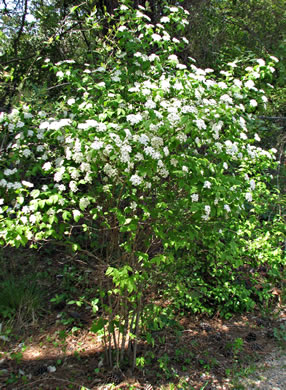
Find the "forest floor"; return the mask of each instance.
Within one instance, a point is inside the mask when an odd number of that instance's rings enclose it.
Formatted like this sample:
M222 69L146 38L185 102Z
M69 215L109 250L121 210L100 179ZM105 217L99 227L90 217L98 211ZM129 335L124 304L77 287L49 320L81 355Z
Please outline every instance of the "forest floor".
M76 308L60 301L60 292L74 294L77 282L81 279L78 269L62 260L52 261L49 267L43 262L37 266L37 275L40 279L49 299L45 307L32 313L32 321L28 321L20 310L14 317L13 327L0 318L2 322L2 331L0 338L0 389L11 390L31 389L35 390L98 389L185 389L206 390L251 389L251 384L242 379L257 372L259 365L259 373L271 367L270 356L285 354L286 340L286 308L281 305L242 315L235 315L227 320L217 315L211 318L204 315L186 315L178 317L172 325L152 332L152 345L142 338L138 347L138 357L144 357L145 366L136 368L132 374L128 368L120 370L109 370L104 367L102 345L99 337L89 330L96 316L84 306ZM31 259L21 258L24 274L31 265ZM20 265L12 262L9 266L9 272ZM58 302L50 303L51 297L58 297ZM67 274L71 279L62 284Z

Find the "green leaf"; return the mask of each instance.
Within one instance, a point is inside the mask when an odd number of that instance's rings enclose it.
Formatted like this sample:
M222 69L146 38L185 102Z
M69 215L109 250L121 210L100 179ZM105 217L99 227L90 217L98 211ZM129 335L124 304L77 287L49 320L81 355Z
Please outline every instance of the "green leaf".
M69 211L65 210L64 212L63 210L62 217L64 221L66 221L70 220L71 216L71 213Z
M36 190L33 190L30 194L34 199L38 197L40 195L40 191L38 189L34 189Z
M91 331L94 333L96 333L103 329L105 325L106 325L108 321L105 319L103 319L102 317L100 318L96 321L94 321L91 327Z

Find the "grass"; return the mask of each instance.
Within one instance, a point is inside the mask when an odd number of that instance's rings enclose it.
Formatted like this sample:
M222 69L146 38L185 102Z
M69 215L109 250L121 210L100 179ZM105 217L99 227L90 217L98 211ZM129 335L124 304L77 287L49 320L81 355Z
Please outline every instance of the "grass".
M43 307L43 293L37 282L35 275L30 275L17 277L9 273L5 274L2 274L0 285L0 316L7 321L18 326L23 326L27 323L35 322L36 318Z

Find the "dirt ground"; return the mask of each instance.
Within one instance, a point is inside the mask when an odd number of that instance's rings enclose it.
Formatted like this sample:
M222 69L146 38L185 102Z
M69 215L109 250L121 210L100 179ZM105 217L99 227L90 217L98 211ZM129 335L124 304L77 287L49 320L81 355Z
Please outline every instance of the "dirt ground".
M132 372L128 368L108 370L104 365L101 339L90 331L95 316L84 307L74 308L65 304L52 305L48 303L42 312L30 323L18 321L17 326L7 340L0 338L0 390L58 390L79 389L83 390L108 389L169 389L222 390L247 388L239 384L240 378L255 372L257 364L265 362L272 352L286 347L286 308L281 305L266 310L262 313L258 310L248 314L234 316L227 320L217 315L211 318L204 315L186 315L176 318L172 326L152 332L153 343L147 343L143 336L139 343L137 356L144 359L144 366L138 367ZM61 291L59 279L64 261L52 262L52 270L46 283L50 298ZM22 259L23 272L32 266L30 257L29 264ZM43 261L39 267L45 270L46 266ZM13 270L13 264L9 266Z
M116 372L106 370L102 364L103 356L101 343L97 336L89 331L89 322L74 332L67 332L65 327L59 322L59 313L53 313L41 323L27 330L18 342L2 342L1 349L0 369L2 385L1 389L80 389L84 386L88 389L111 388L111 383L115 384L116 388L129 389L143 389L150 385L155 389L166 388L174 388L205 389L231 389L234 378L248 373L255 364L264 360L279 346L279 329L281 329L280 347L283 347L283 324L286 324L286 312L281 311L275 320L260 316L256 313L234 317L229 320L199 316L184 317L180 321L180 330L166 329L154 333L155 344L153 347L142 341L139 347L138 356L144 356L147 361L146 366L131 373L128 369Z

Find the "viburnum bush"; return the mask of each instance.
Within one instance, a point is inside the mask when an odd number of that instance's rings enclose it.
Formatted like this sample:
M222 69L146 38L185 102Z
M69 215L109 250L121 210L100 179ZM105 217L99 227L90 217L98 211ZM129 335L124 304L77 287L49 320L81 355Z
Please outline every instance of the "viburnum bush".
M127 348L130 353L133 367L136 362L136 349L141 317L155 282L169 280L172 293L189 294L185 283L181 290L178 282L174 289L174 281L185 265L191 264L192 274L188 276L192 296L192 282L212 300L224 301L220 294L234 286L219 283L220 276L243 265L240 230L252 207L264 195L270 175L268 170L275 165L275 150L266 151L258 145L260 140L255 128L253 114L268 101L262 87L263 79L270 80L276 58L272 57L267 63L261 59L239 79L235 76L236 64L231 62L218 78L214 76L212 69L199 69L192 58L184 65L177 56L188 42L182 35L188 13L181 7L165 7L160 23L153 25L144 7L134 10L123 0L115 15L110 18L112 27L105 38L98 38L95 64L79 65L73 59L54 64L47 58L44 66L56 75L62 94L55 102L50 97L40 110L24 103L2 119L1 141L2 147L0 181L0 239L2 245L37 245L45 241L62 242L87 255L98 270L101 303L104 315L93 324L93 331L101 331L106 348L106 358L109 365L122 361ZM211 291L203 275L204 271L218 281ZM85 20L88 27L98 29L95 14ZM226 293L229 299L236 294ZM218 298L214 288L219 288Z

